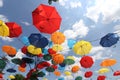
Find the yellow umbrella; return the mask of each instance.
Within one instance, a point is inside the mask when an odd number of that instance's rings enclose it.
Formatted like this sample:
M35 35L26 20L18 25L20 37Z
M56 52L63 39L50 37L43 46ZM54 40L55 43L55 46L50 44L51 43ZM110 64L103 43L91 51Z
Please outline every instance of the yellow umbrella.
M6 37L9 36L9 29L5 23L1 20L0 21L0 36Z
M108 72L111 71L107 68L102 68L98 70L99 75L100 74L103 74Z
M52 49L56 51L62 51L63 49L64 48L60 45L58 44L54 44L56 45L53 45Z
M31 45L30 44L27 48L28 52L34 55L38 55L42 53L42 52L41 48L36 48L35 46Z
M52 40L54 44L61 44L65 41L65 37L63 33L59 32L54 32L51 36L51 40Z
M89 53L92 48L92 47L91 43L83 40L78 42L74 45L73 50L76 54L83 56L81 55L85 55Z
M9 78L11 79L15 79L15 76L14 75L10 75Z
M67 59L71 59L74 60L76 59L72 56L67 56L66 60Z
M70 71L66 71L63 73L67 76L70 76L71 74L71 72Z

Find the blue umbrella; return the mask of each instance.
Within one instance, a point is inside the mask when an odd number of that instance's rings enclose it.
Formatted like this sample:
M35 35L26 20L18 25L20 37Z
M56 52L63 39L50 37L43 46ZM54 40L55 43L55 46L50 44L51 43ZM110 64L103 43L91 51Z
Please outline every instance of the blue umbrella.
M16 70L12 68L10 68L6 70L7 72L14 73L16 72Z
M29 45L30 45L28 38L29 37L23 36L21 39L21 40L24 44L28 46Z
M36 47L43 48L47 46L49 42L47 38L43 36L39 33L34 33L32 34L28 37L30 44L34 45Z
M76 42L76 41L72 39L68 39L68 40L67 44L70 49L72 49L74 45Z
M118 34L116 33L108 33L108 34L101 38L100 43L101 46L106 47L110 47L118 42L119 38Z

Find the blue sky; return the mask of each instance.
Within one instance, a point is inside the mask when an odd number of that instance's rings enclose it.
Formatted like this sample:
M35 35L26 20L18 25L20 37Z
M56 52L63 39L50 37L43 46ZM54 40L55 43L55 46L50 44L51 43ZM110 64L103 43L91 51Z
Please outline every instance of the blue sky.
M55 6L57 10L61 16L62 17L62 21L60 31L63 32L66 37L66 41L62 44L63 48L62 54L66 55L64 56L72 55L76 58L76 62L78 59L79 61L81 57L80 56L78 57L71 51L70 50L66 51L67 48L68 50L68 46L66 45L67 41L67 39L74 39L77 41L81 40L92 41L98 39L99 39L108 33L110 33L120 31L120 10L119 3L120 5L120 0L59 0L59 2L53 3L52 6ZM16 22L22 26L23 32L19 39L23 36L28 36L32 33L36 32L40 33L39 32L32 24L32 11L38 6L42 3L44 4L48 4L47 1L48 0L0 0L0 19L6 22ZM95 62L95 63L92 68L89 68L96 74L97 74L97 70L101 68L100 67L99 65L102 60L108 58L112 58L117 60L117 64L111 67L115 70L120 70L120 49L119 51L120 42L117 43L115 48L112 47L108 48L104 48L99 45L99 40L91 43L93 46L93 47L89 55L93 57ZM23 45L18 39L15 39L0 37L0 46L5 45L11 45L17 48L18 49L19 53L21 53L19 50ZM112 72L108 72L110 73L104 74L109 77L105 80L119 80L120 78L120 77L112 77ZM68 77L64 76L64 74L61 76L65 77L65 79L73 80L73 78L72 76ZM54 77L55 79L56 80L58 78L53 76L55 75L52 75L46 78L49 80ZM82 68L78 73L80 73L83 77L83 74L85 69ZM50 35L42 33L44 35L49 38L51 36ZM96 79L96 75L94 75L93 78L94 80ZM79 74L73 74L73 76L77 76ZM77 62L73 65L78 64L79 66L79 63ZM1 52L2 53L1 55L5 54L2 52ZM19 54L17 57L20 56ZM68 68L65 69L68 70ZM83 79L86 80L88 79Z

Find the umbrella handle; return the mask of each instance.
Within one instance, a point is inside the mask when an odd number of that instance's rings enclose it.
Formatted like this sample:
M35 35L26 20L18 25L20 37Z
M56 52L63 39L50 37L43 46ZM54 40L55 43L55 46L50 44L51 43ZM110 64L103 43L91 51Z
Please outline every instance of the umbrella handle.
M110 66L111 71L114 72L113 68Z

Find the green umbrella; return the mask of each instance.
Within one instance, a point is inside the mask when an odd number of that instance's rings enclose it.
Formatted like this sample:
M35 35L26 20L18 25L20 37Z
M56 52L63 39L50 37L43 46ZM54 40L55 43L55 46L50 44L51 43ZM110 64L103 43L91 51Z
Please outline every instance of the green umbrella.
M47 66L46 71L50 72L54 72L56 70L52 67L48 67Z
M45 75L46 74L42 71L41 71L37 73L37 77L44 77Z
M82 77L80 76L78 76L74 79L77 80L82 80Z
M71 65L75 63L76 62L72 59L65 59L63 63L65 63L67 65Z
M5 68L6 64L6 62L4 60L0 59L0 69L4 70L3 69Z
M15 58L11 60L12 62L12 63L20 65L21 63L22 65L22 60L18 58Z
M48 61L52 59L52 56L49 54L45 54L43 57L44 60Z

